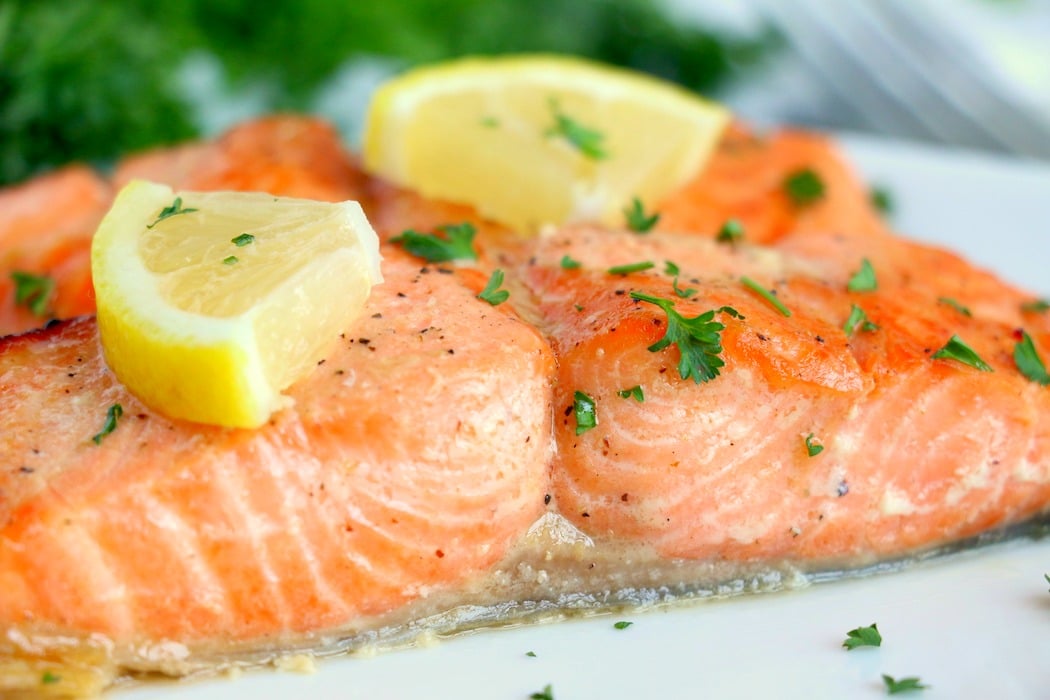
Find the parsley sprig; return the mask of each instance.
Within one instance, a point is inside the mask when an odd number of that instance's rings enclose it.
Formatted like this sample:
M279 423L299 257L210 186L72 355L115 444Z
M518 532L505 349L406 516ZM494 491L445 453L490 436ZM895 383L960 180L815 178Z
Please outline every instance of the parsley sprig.
M695 288L690 287L683 289L678 286L680 274L680 268L674 263L670 261L665 261L664 273L673 277L672 283L672 287L675 294L678 298L689 299L699 291Z
M1015 345L1013 355L1016 365L1021 373L1028 379L1044 386L1050 385L1050 378L1045 365L1038 353L1031 338L1026 331L1020 330L1021 337Z
M991 372L993 371L992 367L982 360L976 352L971 348L957 335L953 335L945 345L931 356L934 359L952 359L975 368L982 371Z
M14 300L17 305L22 305L29 309L32 314L38 317L42 317L48 314L48 304L54 290L55 283L52 277L20 271L14 271L9 274L15 286L14 293Z
M123 414L123 409L121 404L117 403L112 405L108 408L106 418L102 429L92 437L92 441L97 445L101 444L102 440L116 429L118 421Z
M647 270L652 268L656 265L651 261L641 261L641 262L625 264L608 268L607 273L615 275L626 275Z
M870 625L865 627L858 627L847 632L847 636L842 645L848 650L852 650L856 648L865 646L880 647L882 642L882 636L874 622Z
M640 403L644 402L644 389L639 385L634 385L633 387L621 390L617 392L618 396L626 399L633 398Z
M487 302L493 306L499 305L507 300L511 294L508 291L499 289L502 285L504 281L504 272L500 269L496 269L492 273L484 289L476 296L480 299Z
M743 225L738 219L730 218L723 223L718 232L716 237L716 241L722 243L734 243L744 237L744 229Z
M658 212L647 214L644 208L642 201L638 198L634 197L630 205L624 211L627 225L630 230L638 233L648 233L658 222L661 216Z
M916 690L924 690L930 687L923 685L918 677L908 677L897 679L882 673L882 678L888 694L892 695L904 692Z
M160 212L156 220L146 226L149 230L162 221L173 216L199 211L197 208L187 207L183 207L182 197L176 197L171 205L163 208Z
M859 269L852 275L847 284L848 291L853 292L868 292L875 291L878 286L877 279L874 268L869 259L865 258L861 261Z
M659 306L667 315L667 324L664 336L647 349L652 352L658 352L672 344L676 345L680 354L678 369L682 379L692 378L695 383L707 382L717 377L725 363L722 357L721 333L725 328L724 324L713 320L716 313L724 313L741 320L742 315L731 307L726 306L710 310L693 318L687 318L674 309L674 301L631 291L630 298Z
M426 234L409 229L389 241L400 245L411 254L431 262L442 262L460 259L476 260L477 255L473 247L473 241L476 231L472 224L466 222L458 224L450 224L438 227L434 233Z
M569 116L562 111L556 99L551 98L549 104L555 123L544 132L548 136L561 137L584 156L593 160L601 160L609 156L603 144L604 136L602 132L586 127Z
M825 184L819 175L813 170L809 168L803 168L789 174L783 181L783 189L793 204L800 207L810 205L823 198L825 194Z
M777 297L774 291L766 288L750 278L746 276L742 276L740 280L743 285L757 294L766 301L785 317L790 317L793 313Z
M596 410L596 404L593 398L583 392L577 390L574 393L573 411L576 422L575 434L579 435L597 426L598 422Z
M860 306L853 304L848 318L843 327L843 329L847 336L851 336L858 330L866 332L873 332L878 330L879 326L871 321L864 310Z

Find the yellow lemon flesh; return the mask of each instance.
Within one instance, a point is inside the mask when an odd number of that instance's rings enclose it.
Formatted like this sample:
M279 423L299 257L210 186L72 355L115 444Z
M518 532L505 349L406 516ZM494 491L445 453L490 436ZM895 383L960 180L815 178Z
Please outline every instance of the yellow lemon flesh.
M280 392L310 371L330 349L335 339L359 316L373 285L381 281L378 239L357 202L329 203L278 197L260 193L210 192L174 192L166 186L136 180L121 190L93 239L91 255L101 344L108 365L129 390L150 407L170 417L229 427L253 428L263 424L273 412L289 404Z
M671 84L640 74L578 59L540 55L463 59L413 70L383 85L370 103L363 141L364 164L368 170L429 197L470 204L486 216L526 233L544 224L586 219L623 224L623 211L636 197L650 208L699 172L729 119L727 109Z

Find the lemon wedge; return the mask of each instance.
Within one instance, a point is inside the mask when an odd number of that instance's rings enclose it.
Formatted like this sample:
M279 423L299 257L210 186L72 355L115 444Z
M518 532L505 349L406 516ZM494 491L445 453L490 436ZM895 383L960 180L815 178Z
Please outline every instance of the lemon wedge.
M363 137L363 160L367 170L428 197L473 205L481 214L526 233L544 224L586 219L623 224L625 208L636 198L650 208L699 172L730 117L726 108L657 78L574 58L540 55L462 59L412 70L380 86L370 104Z
M91 255L100 337L107 364L128 389L147 405L167 416L228 427L255 428L291 401L280 392L311 370L361 311L373 285L381 281L378 239L357 202L329 203L236 192L174 192L167 186L135 180L121 190L93 239Z

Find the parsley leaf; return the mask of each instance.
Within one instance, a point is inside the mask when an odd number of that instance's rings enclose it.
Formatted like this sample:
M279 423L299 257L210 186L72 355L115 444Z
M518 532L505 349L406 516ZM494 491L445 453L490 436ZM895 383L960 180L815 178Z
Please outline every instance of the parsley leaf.
M583 155L594 160L599 160L609 157L603 145L604 135L598 131L584 126L562 112L556 100L552 98L549 103L555 122L544 134L548 136L555 136L563 138Z
M574 399L573 410L576 422L575 434L579 435L597 426L598 421L596 413L596 407L594 399L582 392L577 390L574 394Z
M473 248L473 241L476 231L472 224L465 222L458 224L451 224L438 227L435 233L423 234L410 229L391 239L390 242L400 244L407 252L430 262L442 262L460 259L476 260L477 256Z
M1015 364L1025 377L1037 383L1045 386L1050 385L1050 377L1043 362L1038 353L1030 336L1022 330L1020 339L1015 345L1013 353Z
M41 679L41 683L45 685L52 685L57 683L61 681L61 677L49 670L43 672Z
M156 220L152 223L147 225L147 229L151 229L161 221L176 215L185 214L198 211L198 208L183 208L182 197L176 197L171 205L163 208L160 212Z
M650 269L655 266L653 262L649 261L644 261L642 262L634 263L611 267L606 271L610 274L619 275L625 275Z
M14 271L9 274L15 286L14 300L16 304L26 306L34 316L41 317L48 314L48 303L55 287L55 282L51 277L19 271Z
M887 188L880 186L873 186L869 193L869 200L872 205L878 212L884 216L892 214L894 210L895 206L893 195Z
M852 650L856 648L866 646L877 647L881 646L882 638L875 623L865 627L858 627L847 632L847 637L842 645L848 650Z
M815 437L813 433L809 433L804 440L807 451L808 457L814 457L820 454L824 450L824 446Z
M743 275L740 279L741 283L759 295L771 305L785 317L790 317L792 313L776 296L773 292L765 288L750 278Z
M627 628L634 624L630 621L619 621L613 624L615 629L622 630Z
M1046 583L1050 584L1050 574L1044 574L1044 579L1048 582Z
M627 399L632 397L640 403L645 402L644 393L642 388L640 385L636 385L630 388L618 391L617 394L621 397Z
M533 658L537 657L536 653L533 651L529 651L524 654L528 657Z
M744 228L741 222L734 218L730 218L723 223L716 237L716 242L733 243L743 238L744 234Z
M493 306L499 305L508 299L510 295L508 291L498 289L504 283L504 272L500 269L496 269L492 273L483 291L478 294L477 298L487 302Z
M123 414L123 409L120 403L109 406L107 413L103 429L92 437L92 441L97 445L101 444L102 440L116 429L118 420Z
M624 213L628 228L633 231L639 233L647 233L656 225L659 220L661 215L657 212L647 216L642 202L639 198L634 197L630 206L624 209Z
M868 259L864 258L861 262L860 268L852 275L847 284L848 291L853 292L866 292L875 291L878 285L874 268Z
M535 692L530 695L530 700L554 700L554 698L551 684L547 684L542 691Z
M226 265L232 265L239 262L238 256L231 255L224 258L222 262Z
M823 181L816 172L808 168L804 168L793 172L786 177L783 182L783 189L794 205L801 206L806 206L814 203L825 196L825 186Z
M576 260L572 258L567 254L562 257L560 264L561 268L567 270L577 269L581 267L581 262Z
M1042 299L1037 299L1032 301L1023 303L1021 306L1021 311L1028 313L1042 313L1050 309L1050 300Z
M243 233L231 239L231 242L235 244L238 247L243 247L252 243L255 241L255 236L251 234L247 233Z
M922 684L919 678L915 677L909 677L897 679L882 673L882 678L889 695L915 690L923 690L930 687Z
M865 311L860 307L855 304L851 305L851 311L849 316L843 327L847 336L852 336L857 330L859 326L860 331L872 332L878 330L879 326L870 321Z
M658 352L673 343L677 346L680 354L678 369L682 379L693 378L695 383L707 382L718 376L725 363L720 356L722 350L720 333L726 328L723 324L713 320L716 313L725 313L735 318L744 318L736 310L726 306L708 311L693 318L687 318L675 311L673 301L631 291L631 298L656 305L664 311L667 317L667 326L664 336L647 349L652 352Z
M972 317L971 311L965 306L953 299L948 297L938 297L937 301L952 308L959 313L967 317Z
M679 288L678 283L680 274L680 270L676 264L670 261L665 261L665 274L673 276L672 287L675 294L680 298L689 299L699 291L692 287L684 289Z
M975 351L971 348L957 335L953 335L946 344L946 345L932 355L932 359L953 359L982 371L990 372L994 370L979 357Z

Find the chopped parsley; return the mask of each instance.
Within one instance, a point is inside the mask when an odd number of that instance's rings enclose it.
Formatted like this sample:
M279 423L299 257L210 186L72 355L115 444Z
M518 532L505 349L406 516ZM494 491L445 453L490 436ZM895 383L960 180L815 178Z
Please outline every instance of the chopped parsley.
M852 336L858 329L867 332L877 331L879 327L869 319L865 311L855 303L851 307L851 312L843 328L847 336Z
M147 229L151 229L161 221L176 215L185 214L198 211L198 208L183 208L182 197L176 197L171 205L163 208L160 212L156 220L152 223L147 225Z
M48 302L54 290L55 283L52 277L20 271L14 271L10 273L10 277L14 284L14 300L17 305L22 305L29 309L32 314L38 317L42 317L48 314Z
M499 305L508 299L510 295L509 291L498 289L504 283L504 272L500 269L496 269L492 273L484 289L476 297L487 302L493 306Z
M847 632L847 636L842 645L848 650L866 646L875 647L880 647L882 642L882 638L875 623L865 627L858 627Z
M486 116L481 119L480 122L481 125L488 128L496 128L500 126L500 121L498 118L491 116Z
M630 388L618 391L617 394L621 397L626 399L633 398L640 403L645 402L644 393L642 388L640 385L636 385Z
M1044 578L1049 585L1050 583L1050 574L1044 574Z
M654 263L650 261L644 261L642 262L634 263L611 267L606 271L610 274L619 275L626 275L637 272L645 271L654 267Z
M795 206L806 206L814 203L825 196L825 186L823 181L816 172L808 168L803 168L788 175L783 182L784 191Z
M750 278L743 275L740 279L741 283L753 291L765 300L785 317L790 317L793 313L776 297L775 293L767 289Z
M92 437L92 441L97 445L101 444L102 440L116 429L118 420L123 414L123 409L120 403L111 405L107 411L105 422L101 431L96 434Z
M676 264L670 261L665 261L665 266L664 273L673 276L672 286L675 294L680 298L688 299L695 295L698 290L694 288L681 289L678 285L680 270Z
M61 677L49 670L43 672L41 679L41 683L45 685L52 685L61 682Z
M222 262L226 265L232 265L239 262L238 256L231 255L224 258Z
M625 629L634 624L630 621L618 621L612 626L616 629L621 630Z
M431 262L442 262L460 259L477 260L477 255L473 248L473 241L476 231L472 224L466 222L458 224L450 224L438 227L434 233L425 234L409 229L389 241L400 245L411 254Z
M975 351L971 348L957 335L953 335L946 344L946 345L932 355L932 359L953 359L982 371L991 372L992 368L979 357Z
M567 270L577 269L581 267L581 262L576 260L572 258L567 254L562 257L560 264L561 268Z
M1021 329L1020 338L1014 348L1013 355L1016 366L1025 377L1037 383L1045 386L1050 385L1050 377L1043 362L1038 353L1030 336L1025 331Z
M551 684L547 684L542 691L535 692L530 695L530 700L554 700L554 698Z
M1021 305L1021 311L1028 313L1043 313L1050 309L1050 300L1042 299L1037 299L1032 301L1023 303Z
M847 284L848 291L853 292L866 292L875 291L878 285L874 268L868 259L864 258L861 262L860 268L851 276Z
M631 204L624 211L628 228L637 233L647 233L656 225L659 220L661 215L658 213L646 214L642 201L638 198L634 197Z
M562 112L556 100L552 98L549 103L555 123L545 132L546 136L561 137L584 156L593 160L600 160L608 157L608 153L603 146L604 135L599 131L586 127Z
M824 446L820 442L813 433L809 433L804 440L807 453L809 457L814 457L820 454L824 450Z
M878 212L884 216L892 214L895 208L895 202L892 194L887 188L880 186L873 186L869 193L869 200L872 205Z
M598 422L595 402L591 397L584 393L577 390L574 394L574 399L573 410L576 422L575 434L579 435L587 431L596 427Z
M243 247L252 243L255 241L255 236L251 234L247 233L243 233L231 239L231 242L235 244L238 247Z
M524 654L528 657L533 658L534 658L538 655L533 651L529 651Z
M734 218L730 218L723 223L716 237L716 242L733 243L743 238L744 234L744 228L742 223L738 220Z
M676 345L680 354L678 369L682 379L692 378L695 383L707 382L717 377L725 363L722 359L721 332L726 328L723 324L713 320L716 313L725 313L735 318L744 318L735 309L726 306L708 311L693 318L687 318L675 311L673 301L631 291L630 298L659 306L667 315L667 326L664 336L647 349L652 352L658 352L672 344Z
M882 673L882 678L888 694L892 695L904 692L916 690L924 690L930 687L922 684L919 678L915 677L909 677L897 679Z
M972 314L969 308L961 304L952 298L946 297L938 297L937 302L950 307L962 315L968 317L972 317Z

